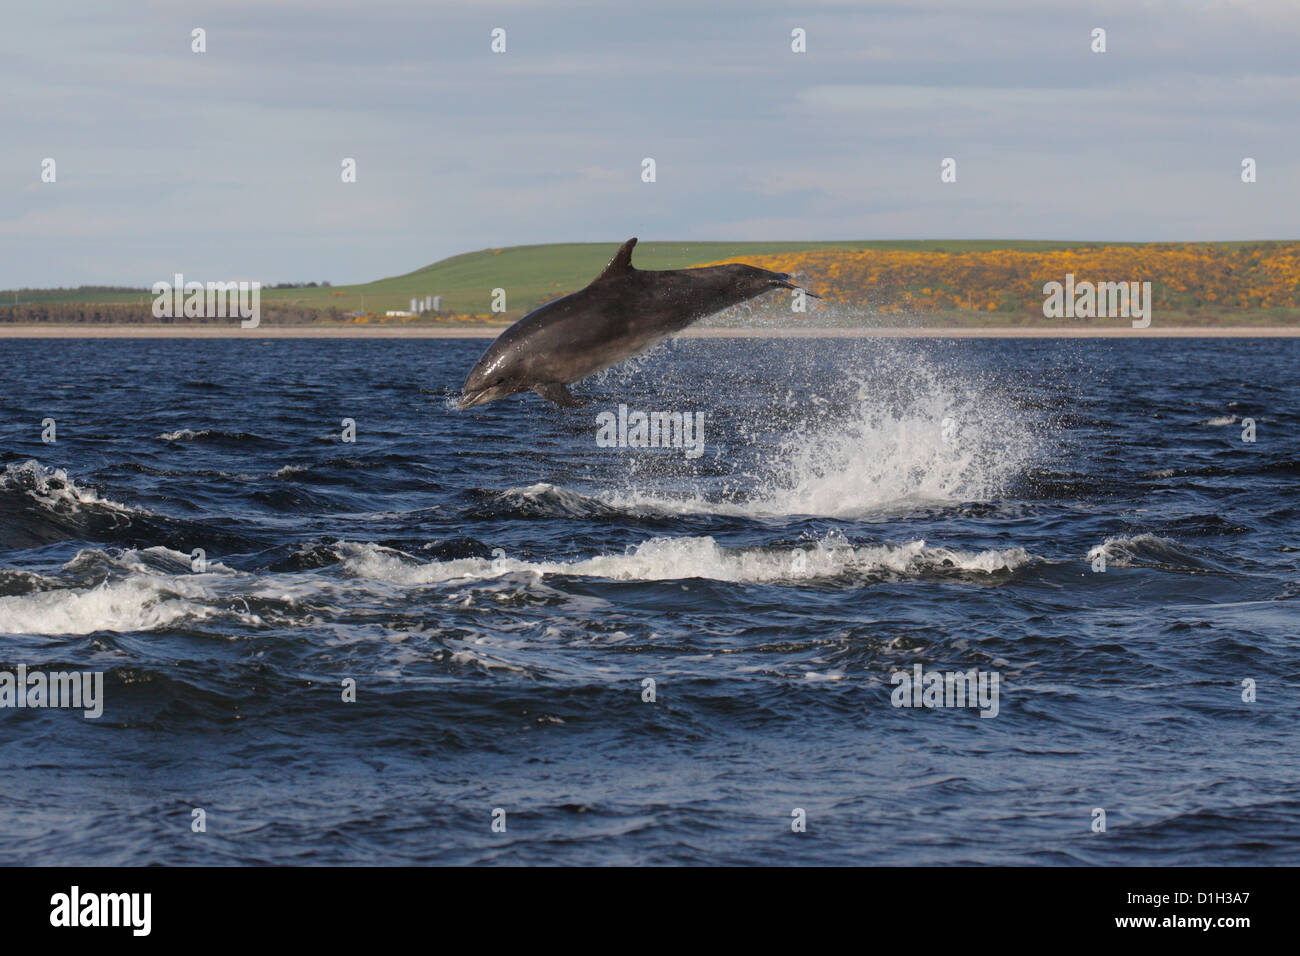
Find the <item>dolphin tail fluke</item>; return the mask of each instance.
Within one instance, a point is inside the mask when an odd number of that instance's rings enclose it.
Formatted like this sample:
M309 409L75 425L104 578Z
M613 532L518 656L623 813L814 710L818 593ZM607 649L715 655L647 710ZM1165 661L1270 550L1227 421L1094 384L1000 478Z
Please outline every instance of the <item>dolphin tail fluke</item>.
M541 383L533 386L532 390L545 399L561 407L580 407L586 405L587 401L574 396L569 390L565 383Z

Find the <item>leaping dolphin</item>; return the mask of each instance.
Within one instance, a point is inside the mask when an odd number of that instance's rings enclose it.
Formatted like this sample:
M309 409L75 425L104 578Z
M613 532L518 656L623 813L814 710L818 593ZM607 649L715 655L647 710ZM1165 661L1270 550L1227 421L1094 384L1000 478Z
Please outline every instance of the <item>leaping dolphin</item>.
M567 386L642 352L702 318L774 289L797 289L790 276L740 263L680 270L643 271L632 267L631 256L638 239L630 238L620 248L600 275L583 289L542 306L520 319L493 342L471 371L463 387L458 408L466 409L530 389L558 406L572 407L586 404L569 391Z

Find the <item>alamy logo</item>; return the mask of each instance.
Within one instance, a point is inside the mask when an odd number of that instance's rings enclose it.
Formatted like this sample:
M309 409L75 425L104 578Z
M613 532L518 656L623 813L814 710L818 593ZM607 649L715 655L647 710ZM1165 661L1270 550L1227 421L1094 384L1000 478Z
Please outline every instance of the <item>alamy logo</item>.
M981 719L998 716L1000 673L974 670L959 672L925 671L918 662L912 672L898 671L891 674L891 683L897 685L891 695L892 706L901 708L978 707Z
M1067 273L1064 283L1051 281L1043 286L1044 301L1042 314L1047 318L1088 318L1133 317L1132 327L1136 329L1148 328L1151 322L1151 282L1098 282L1084 281L1076 284L1073 273Z
M596 417L597 430L596 445L603 448L683 448L687 458L699 458L704 452L704 412L647 412L636 410L629 412L627 405L619 404L617 416L613 411L600 412Z
M59 672L29 671L25 665L18 665L16 672L0 671L0 708L63 708L82 709L84 719L98 719L103 713L103 672Z
M151 312L155 318L216 318L237 317L241 319L241 327L247 329L257 328L260 323L260 282L239 281L225 282L185 282L182 274L174 274L174 282L160 281L153 284L151 291L155 298Z
M151 893L81 893L78 886L73 885L68 893L54 894L51 898L50 925L61 928L92 927L131 927L135 936L149 936L151 929Z

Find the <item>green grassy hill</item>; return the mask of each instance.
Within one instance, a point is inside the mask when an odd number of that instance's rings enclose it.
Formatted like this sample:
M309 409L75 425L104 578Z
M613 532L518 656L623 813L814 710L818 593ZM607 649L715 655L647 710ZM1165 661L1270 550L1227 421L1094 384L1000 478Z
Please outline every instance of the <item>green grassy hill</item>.
M406 274L361 284L303 289L262 289L262 304L294 305L307 308L378 313L408 308L412 297L441 296L442 310L464 314L489 314L492 288L505 288L510 318L585 285L601 271L620 243L616 241L605 243L563 243L487 249L458 255ZM961 240L773 242L680 242L644 240L638 243L633 263L645 269L682 268L736 256L772 254L819 249L902 249L955 252L989 249L1049 250L1109 245L1142 245L1138 243L1098 243L1061 241ZM0 306L31 303L151 304L149 291L83 289L0 291Z
M452 257L407 274L364 284L312 290L273 290L263 293L263 301L289 300L304 305L340 305L346 302L346 309L360 309L362 296L368 311L408 308L411 297L441 295L443 310L473 314L490 312L492 288L505 288L509 312L515 315L585 286L601 271L618 247L619 242L530 245L481 250ZM955 251L1000 248L1034 249L1073 248L1092 243L981 240L967 241L922 240L914 241L734 242L669 242L640 240L633 257L634 264L645 269L683 268L730 257L833 248L855 249L884 248ZM347 296L330 295L345 289Z

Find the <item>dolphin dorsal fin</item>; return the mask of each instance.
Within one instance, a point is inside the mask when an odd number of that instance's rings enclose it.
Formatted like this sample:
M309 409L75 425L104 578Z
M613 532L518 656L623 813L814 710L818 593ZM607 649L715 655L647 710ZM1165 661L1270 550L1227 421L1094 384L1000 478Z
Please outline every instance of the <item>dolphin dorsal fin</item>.
M631 263L632 252L638 240L634 237L623 243L608 264L595 281L621 276L633 270Z

